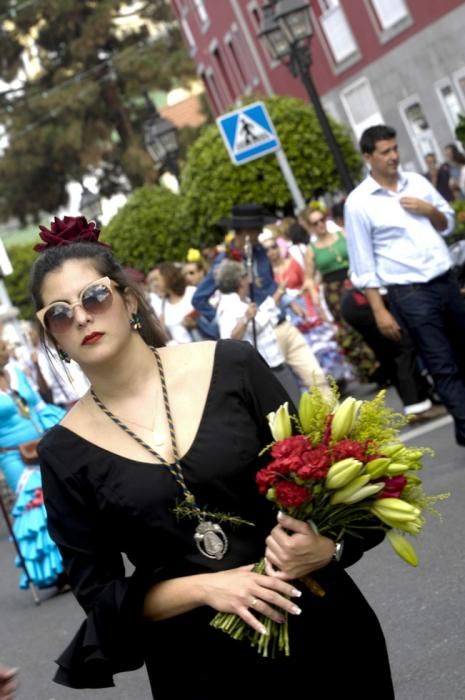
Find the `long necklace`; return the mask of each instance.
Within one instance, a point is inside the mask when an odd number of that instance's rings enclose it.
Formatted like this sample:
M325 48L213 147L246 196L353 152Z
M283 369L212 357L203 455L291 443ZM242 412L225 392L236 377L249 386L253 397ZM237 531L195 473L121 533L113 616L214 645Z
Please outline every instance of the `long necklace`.
M133 420L123 416L117 415L116 417L122 421L123 420L144 429L145 430L149 431L152 435L153 440L153 444L157 447L161 446L165 443L165 439L156 439L155 428L155 424L156 416L154 415L152 422L150 426Z
M166 381L162 363L159 354L155 348L151 348L157 362L166 414L170 434L172 450L174 458L174 464L170 463L155 450L127 427L120 419L109 410L97 396L91 386L90 392L97 406L116 424L153 455L165 466L180 488L184 497L183 510L187 512L188 516L194 516L198 522L194 535L194 540L198 549L204 556L214 559L222 559L228 550L228 539L221 526L212 520L216 518L242 524L253 524L236 517L223 514L216 515L201 509L197 503L194 495L187 486L184 476L177 447L174 425L169 403Z

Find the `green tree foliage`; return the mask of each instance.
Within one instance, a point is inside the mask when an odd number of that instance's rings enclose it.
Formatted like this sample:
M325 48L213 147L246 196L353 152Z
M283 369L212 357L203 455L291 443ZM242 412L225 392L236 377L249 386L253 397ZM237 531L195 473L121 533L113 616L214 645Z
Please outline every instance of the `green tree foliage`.
M20 316L22 319L29 320L33 319L34 313L29 290L30 273L32 265L38 254L33 249L31 244L25 244L23 245L15 245L8 248L8 252L13 268L13 273L5 278L5 284L12 303L20 310Z
M229 215L234 203L258 202L268 207L270 211L289 208L291 201L290 194L274 154L263 157L241 166L236 166L232 164L216 124L204 128L200 137L189 150L181 181L181 194L185 217L189 221L192 241L212 242L218 234L214 223ZM296 98L276 96L262 100L266 105L300 189L307 200L326 192L337 192L341 186L337 171L313 109L306 103ZM354 177L359 178L361 170L361 159L344 127L330 119L332 127L346 161Z
M147 185L135 190L126 203L113 218L102 234L102 240L110 244L118 260L125 265L147 272L155 263L165 260L182 260L190 244L190 232L187 226L183 226L180 214L180 197L164 187Z
M42 211L53 212L68 202L66 185L91 173L98 177L100 193L105 197L121 190L124 182L129 189L158 179L153 162L143 146L143 123L148 116L143 91L153 89L166 90L195 78L195 68L183 44L178 26L166 0L151 0L133 7L143 21L130 31L122 32L121 19L131 14L131 3L120 0L49 0L20 1L0 0L0 59L3 80L19 80L21 85L0 93L0 122L8 135L8 145L0 162L0 218L17 217L24 224L28 218L37 221ZM26 79L21 70L25 47L33 48L40 68Z

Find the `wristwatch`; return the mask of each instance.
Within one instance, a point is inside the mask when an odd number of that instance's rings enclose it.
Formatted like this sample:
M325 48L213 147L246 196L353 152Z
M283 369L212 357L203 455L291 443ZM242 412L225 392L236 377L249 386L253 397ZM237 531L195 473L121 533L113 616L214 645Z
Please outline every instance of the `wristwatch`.
M335 549L332 557L332 561L337 562L339 562L342 556L343 551L344 547L344 543L342 540L340 541L335 542Z

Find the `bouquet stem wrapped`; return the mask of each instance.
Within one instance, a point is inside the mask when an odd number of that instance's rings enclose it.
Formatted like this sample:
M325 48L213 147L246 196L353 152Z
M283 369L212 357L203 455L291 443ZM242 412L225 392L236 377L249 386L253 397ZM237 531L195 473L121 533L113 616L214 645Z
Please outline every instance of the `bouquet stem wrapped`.
M289 415L287 402L267 416L274 442L260 453L270 451L271 459L268 465L256 474L258 490L281 511L295 518L310 523L314 530L337 541L347 536L362 537L364 530L375 528L384 531L394 551L411 566L418 566L418 556L412 544L404 535L418 535L423 529L426 511L439 515L433 506L437 501L447 498L448 494L429 496L425 494L418 474L425 454L432 451L422 448L407 448L398 438L399 429L405 424L405 418L385 406L385 392L381 392L371 401L358 401L350 396L339 405L337 392L334 388L332 398L326 400L316 387L301 396L298 417ZM291 655L287 616L282 625L262 615L257 615L267 634L257 633L239 617L228 613L218 613L210 624L239 640L246 639L261 655L274 657L278 653ZM321 596L326 593L310 574L301 579L313 594ZM265 564L263 560L255 565L255 572L265 573Z

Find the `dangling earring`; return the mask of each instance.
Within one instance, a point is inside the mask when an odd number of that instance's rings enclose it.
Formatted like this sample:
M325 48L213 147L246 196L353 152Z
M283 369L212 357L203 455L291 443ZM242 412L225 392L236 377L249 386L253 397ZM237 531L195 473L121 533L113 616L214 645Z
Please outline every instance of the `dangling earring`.
M69 354L60 347L57 348L58 355L60 360L66 363L70 363L71 361Z
M135 313L133 313L131 317L130 323L132 330L136 331L140 330L142 326L141 321L139 314Z

